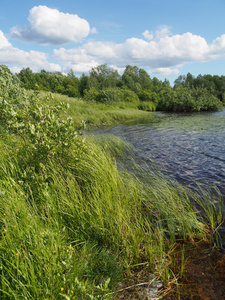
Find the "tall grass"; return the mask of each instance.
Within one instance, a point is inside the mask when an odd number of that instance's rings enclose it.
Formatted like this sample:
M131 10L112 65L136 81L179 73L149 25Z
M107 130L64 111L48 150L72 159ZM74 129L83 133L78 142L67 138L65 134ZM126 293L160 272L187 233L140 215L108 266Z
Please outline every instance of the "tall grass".
M118 123L136 119L151 118L151 114L149 112L137 110L138 103L129 103L122 102L117 105L108 105L100 103L90 102L85 101L81 99L74 98L70 98L59 94L54 94L54 97L52 94L52 102L57 103L63 102L69 104L68 112L71 116L76 126L79 127L81 123L85 122L86 126L90 127L102 125L106 125L109 126ZM41 92L42 97L45 97L51 93Z
M136 164L132 165L136 172L130 173L123 165L117 166L116 156L130 153L130 145L113 136L101 137L86 137L87 150L75 167L68 168L49 160L46 171L50 175L46 184L38 184L38 194L33 190L35 186L22 183L20 166L16 154L19 142L3 135L0 141L0 222L1 230L0 253L0 299L110 299L109 292L116 288L117 283L123 281L123 271L132 272L133 266L142 265L148 266L148 272L155 273L166 283L170 280L172 275L169 266L176 240L194 242L201 239L212 240L213 232L222 220L222 201L218 198L220 205L215 205L211 194L190 192L176 182L172 182L155 172L141 170Z

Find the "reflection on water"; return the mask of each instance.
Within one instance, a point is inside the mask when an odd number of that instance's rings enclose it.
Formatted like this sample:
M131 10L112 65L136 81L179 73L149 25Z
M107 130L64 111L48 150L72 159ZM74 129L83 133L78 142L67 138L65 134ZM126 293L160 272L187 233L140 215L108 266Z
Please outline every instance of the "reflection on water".
M157 164L159 170L167 174L188 186L193 186L197 183L206 183L210 185L216 184L225 196L225 108L223 111L214 113L176 114L161 113L161 112L152 113L152 121L147 123L142 121L137 124L129 124L116 126L112 128L107 128L101 131L119 136L125 139L135 146L136 154L146 161L150 160Z

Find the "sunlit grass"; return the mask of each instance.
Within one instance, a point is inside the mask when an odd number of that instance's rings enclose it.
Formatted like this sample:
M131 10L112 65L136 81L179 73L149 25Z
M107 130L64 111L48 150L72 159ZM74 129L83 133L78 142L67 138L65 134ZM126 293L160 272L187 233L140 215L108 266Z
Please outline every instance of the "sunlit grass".
M169 267L176 243L195 243L200 240L212 241L215 233L223 220L223 209L222 198L213 196L207 191L192 192L174 181L169 180L155 170L138 166L132 156L132 146L115 136L87 135L85 140L86 150L75 164L64 165L55 159L49 158L45 165L46 179L39 178L40 174L27 177L28 167L21 163L26 157L17 157L20 147L25 147L22 153L26 153L26 144L21 143L20 137L8 133L0 125L0 228L1 232L0 247L0 299L110 299L109 292L116 289L119 283L124 281L123 272L129 275L139 271L144 265L149 275L155 273L165 285L174 277ZM57 101L70 102L70 113L77 127L81 121L95 125L145 117L148 113L138 110L85 103L81 100L72 99L62 96L56 96Z
M74 98L70 98L66 96L58 94L52 94L44 92L40 92L42 96L50 95L55 104L61 102L68 103L69 107L68 112L73 119L74 122L77 127L80 127L82 123L85 123L87 127L95 127L101 125L105 125L109 126L113 124L119 123L131 120L147 118L151 118L151 114L149 112L137 110L138 103L121 103L118 105L109 105L98 103L92 102L88 102L81 99Z
M19 179L19 168L16 158L12 158L1 155L1 178L0 189L1 195L0 212L2 237L0 247L1 277L1 294L3 299L14 298L34 299L50 297L57 299L63 299L63 294L68 295L73 299L84 299L88 295L99 293L106 294L117 282L122 280L123 270L132 270L132 265L146 262L149 267L149 272L157 272L165 282L171 279L169 267L169 258L172 254L173 246L177 239L186 240L193 242L197 239L208 240L210 228L198 212L193 203L194 194L189 195L185 189L177 183L173 184L158 174L147 173L137 169L137 176L129 174L123 167L119 172L116 162L112 155L121 155L125 150L129 152L129 145L114 137L107 136L107 138L93 137L87 140L88 151L76 168L69 171L64 169L60 166L50 164L51 176L51 184L41 189L42 202L37 202L28 185L25 189ZM196 199L204 210L206 219L211 220L217 213L216 209L204 209L205 205L211 203L210 197L204 197L204 206L198 194ZM96 286L101 284L100 292ZM5 144L1 139L1 147ZM10 146L9 139L6 147Z

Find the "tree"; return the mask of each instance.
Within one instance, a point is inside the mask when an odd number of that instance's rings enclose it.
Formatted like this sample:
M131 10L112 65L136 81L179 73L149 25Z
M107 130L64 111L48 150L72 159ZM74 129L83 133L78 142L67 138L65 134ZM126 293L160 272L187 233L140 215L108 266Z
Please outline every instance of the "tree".
M23 68L17 75L21 82L23 87L27 89L35 89L35 77L31 69L29 68Z
M185 86L189 87L193 87L194 82L194 78L192 74L190 73L188 73L186 77Z
M103 64L91 69L89 79L89 83L90 87L93 87L99 90L102 90L106 88L115 87L117 86L117 82L119 81L120 77L119 73L115 70L111 68L108 67L107 64Z
M163 82L163 85L166 87L170 87L170 83L169 80L165 79Z
M185 86L186 78L186 76L184 75L179 75L179 76L174 82L175 85L184 86Z
M151 79L148 73L143 69L139 69L139 82L141 86L142 89L144 90L148 90L152 89L153 84Z
M137 66L133 66L127 65L124 72L122 76L122 81L123 81L125 86L129 89L135 92L139 92L141 90L141 86L139 78L139 69Z
M83 73L81 77L80 78L79 82L79 86L78 88L81 96L83 97L85 93L86 92L84 91L89 89L89 77Z

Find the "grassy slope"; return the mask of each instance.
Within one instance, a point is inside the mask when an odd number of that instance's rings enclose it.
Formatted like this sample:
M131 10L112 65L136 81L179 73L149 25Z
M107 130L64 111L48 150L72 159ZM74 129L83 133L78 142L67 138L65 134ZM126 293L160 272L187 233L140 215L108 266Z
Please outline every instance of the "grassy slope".
M32 187L21 180L22 172L17 157L17 149L22 146L20 140L14 136L8 136L1 128L0 149L0 218L1 222L0 265L0 299L88 299L110 299L108 293L115 289L118 283L122 281L124 271L129 276L138 272L155 273L165 284L174 278L169 266L177 240L194 243L200 240L211 240L213 231L220 221L222 208L217 211L211 196L206 193L202 196L186 191L181 185L167 180L160 175L150 171L146 173L133 164L136 175L131 174L122 167L118 170L115 155L130 154L130 146L116 137L88 137L86 141L87 150L75 167L68 169L57 163L49 161L46 171L50 178L48 184L38 183ZM85 104L81 101L63 99L71 103L70 112L77 124L82 120L87 121L92 118L94 124L109 123L142 116L147 113L132 110L119 110L120 114L118 118L118 110L92 104ZM204 218L199 213L199 206L206 213ZM194 201L198 203L198 209L193 205ZM61 100L60 96L56 101Z
M113 124L136 119L151 118L151 114L149 112L138 110L137 107L138 103L121 103L117 105L108 105L92 102L86 102L81 99L71 98L58 94L54 94L54 99L53 101L57 103L61 102L68 103L69 105L68 113L70 114L74 121L75 125L79 127L82 122L85 122L89 127L98 126L103 124L108 126ZM45 97L47 93L47 95L53 95L48 93L42 92L41 95Z

